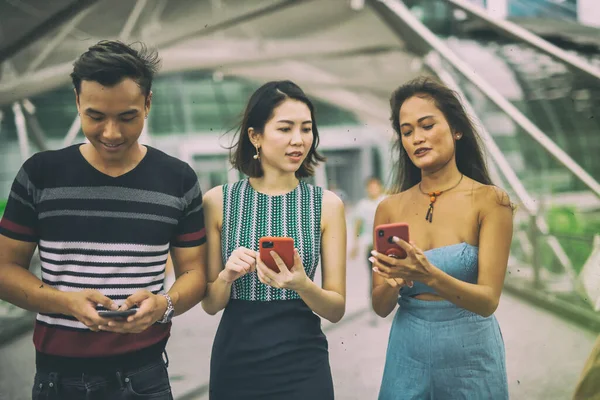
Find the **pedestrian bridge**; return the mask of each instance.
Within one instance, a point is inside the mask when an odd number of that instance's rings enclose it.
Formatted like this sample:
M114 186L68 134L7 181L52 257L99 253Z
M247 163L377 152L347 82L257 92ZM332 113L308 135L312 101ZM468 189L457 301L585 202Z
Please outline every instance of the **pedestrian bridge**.
M99 39L141 40L159 50L164 65L153 86L153 107L141 140L186 161L196 170L203 190L241 177L228 167L225 134L231 128L251 92L266 80L293 79L316 101L322 150L329 160L316 171L313 183L343 192L349 210L362 195L364 178L375 174L391 185L393 172L392 131L389 125L389 97L394 87L419 75L433 75L458 92L481 133L487 152L487 161L495 183L507 190L517 207L513 245L504 293L497 313L506 345L511 399L526 400L568 399L600 329L600 141L600 120L596 114L600 104L600 36L597 28L581 25L570 2L535 1L535 10L547 10L532 17L497 19L475 4L481 1L451 0L243 0L135 0L56 0L42 6L34 1L0 1L0 215L13 179L22 162L36 152L84 141L68 80L74 58ZM326 324L337 399L376 399L391 319L374 319L367 298L368 267L354 260L348 264L348 311L340 324ZM219 317L209 317L199 306L176 319L168 349L175 399L207 399L209 354ZM28 399L35 366L31 337L32 315L0 302L0 399ZM549 29L555 16L560 15L560 29Z

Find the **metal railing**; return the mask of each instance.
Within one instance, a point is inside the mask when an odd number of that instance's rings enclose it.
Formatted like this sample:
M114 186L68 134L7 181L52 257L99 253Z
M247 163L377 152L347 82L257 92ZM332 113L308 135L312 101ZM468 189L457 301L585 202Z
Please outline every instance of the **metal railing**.
M481 21L503 35L528 44L555 59L566 64L571 68L585 76L593 82L598 82L600 79L600 70L584 60L556 46L514 23L506 20L502 20L490 17L483 9L464 0L444 0L449 4L465 12L476 19Z
M542 216L537 201L530 194L518 178L516 173L489 132L476 114L471 104L454 78L443 67L438 53L432 52L425 59L425 64L450 88L458 93L469 115L476 125L485 145L492 166L491 170L495 176L493 180L498 183L505 181L516 195L525 212L530 220L530 229L527 235L533 249L533 258L531 262L534 271L533 282L534 287L541 288L540 273L541 264L538 259L537 244L539 235L544 236L555 255L568 275L574 286L577 286L577 275L566 253L556 238L550 234L548 225Z
M545 286L542 277L544 255L541 250L543 245L562 267L575 293L584 294L575 268L557 237L551 234L549 226L538 204L538 199L534 199L523 184L489 132L484 127L461 89L463 83L470 83L488 100L496 106L530 137L534 140L563 167L568 170L598 198L600 198L600 184L561 149L542 131L487 82L479 76L465 63L441 40L420 22L400 0L373 0L369 4L393 30L403 37L404 41L412 46L411 50L423 56L427 67L447 85L460 94L467 109L478 126L491 160L490 166L496 182L505 182L510 190L516 195L522 207L520 208L528 222L523 229L518 228L515 232L516 243L530 251L523 251L528 255L528 259L520 261L531 266L533 275L531 285L535 288L541 289ZM458 76L465 82L457 83L454 76Z
M600 199L600 184L532 122L511 103L487 82L478 75L434 34L418 20L412 14L400 0L371 0L370 4L383 20L387 22L394 31L403 30L410 30L409 36L417 41L411 45L420 47L417 51L425 56L433 49L447 62L467 80L476 86L489 99L494 103L562 165L570 171L593 192ZM398 23L402 24L401 28Z

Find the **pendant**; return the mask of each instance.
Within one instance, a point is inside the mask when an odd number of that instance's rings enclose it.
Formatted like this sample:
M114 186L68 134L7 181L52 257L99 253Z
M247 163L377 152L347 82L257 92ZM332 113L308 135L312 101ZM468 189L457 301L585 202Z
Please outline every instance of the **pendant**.
M441 192L437 191L439 192L432 192L427 194L430 196L430 202L428 210L425 218L428 222L432 223L434 204L436 200L437 196L441 195Z

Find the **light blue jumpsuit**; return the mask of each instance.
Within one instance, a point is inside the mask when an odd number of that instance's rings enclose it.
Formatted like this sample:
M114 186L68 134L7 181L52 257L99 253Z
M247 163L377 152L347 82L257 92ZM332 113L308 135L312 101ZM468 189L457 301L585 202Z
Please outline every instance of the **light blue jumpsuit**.
M384 372L378 400L462 400L508 400L508 390L503 339L495 316L483 317L459 307L448 301L428 301L415 299L413 296L423 293L435 293L433 289L420 282L415 282L413 288L402 287L398 302L399 306L390 333ZM429 250L424 252L431 263L453 277L471 283L476 283L478 274L478 248L466 243L460 243Z

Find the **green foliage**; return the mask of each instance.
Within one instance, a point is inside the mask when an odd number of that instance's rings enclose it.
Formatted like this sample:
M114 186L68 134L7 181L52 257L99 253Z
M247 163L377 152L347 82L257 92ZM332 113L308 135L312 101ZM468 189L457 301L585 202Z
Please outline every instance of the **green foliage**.
M3 214L7 203L7 200L4 200L0 199L0 218Z
M559 241L572 263L578 274L591 253L593 236L600 232L600 215L591 213L585 216L574 207L561 206L549 209L547 213L547 219L551 234L556 235ZM560 270L558 263L551 254L547 245L542 245L542 264L552 271Z

